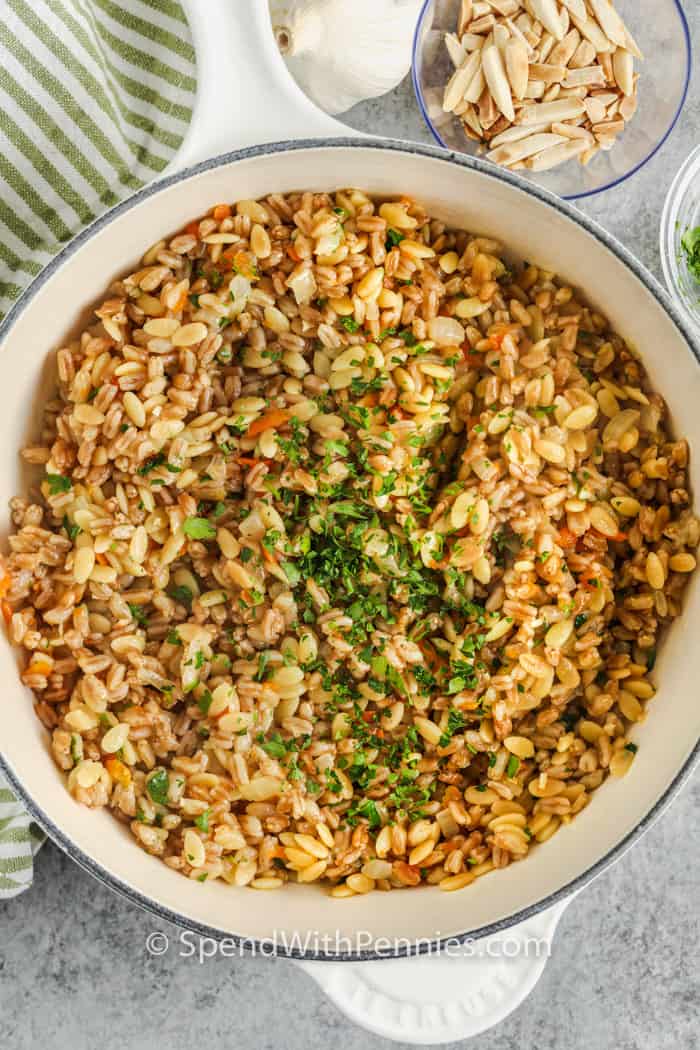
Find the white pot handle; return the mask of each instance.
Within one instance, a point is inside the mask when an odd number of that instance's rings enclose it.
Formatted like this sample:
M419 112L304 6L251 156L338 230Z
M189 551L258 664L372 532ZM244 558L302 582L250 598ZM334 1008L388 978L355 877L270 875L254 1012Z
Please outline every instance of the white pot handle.
M544 970L557 924L572 896L529 919L489 938L450 949L449 954L429 955L405 959L352 963L303 962L299 964L318 984L335 1005L354 1023L380 1036L399 1042L427 1045L459 1041L478 1035L502 1021L530 994Z
M348 133L347 127L329 116L308 99L289 72L274 39L267 0L181 0L190 28L197 61L197 89L194 115L183 144L168 170L170 174L222 153L268 142L301 138L342 137Z

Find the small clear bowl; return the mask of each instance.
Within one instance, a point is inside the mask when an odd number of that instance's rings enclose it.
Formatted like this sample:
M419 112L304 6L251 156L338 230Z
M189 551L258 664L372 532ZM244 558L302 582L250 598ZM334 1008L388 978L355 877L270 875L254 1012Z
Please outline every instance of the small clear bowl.
M680 169L667 195L661 219L660 234L660 252L665 281L673 299L696 330L700 330L700 285L688 268L686 255L680 242L685 232L700 225L700 146L689 155Z
M640 74L638 111L613 148L607 152L600 151L586 167L574 160L549 171L540 173L518 172L524 177L569 200L581 199L622 183L644 165L659 150L676 124L687 94L691 70L691 45L689 28L679 0L616 0L616 5L645 56L645 61L634 63ZM413 81L417 99L428 127L438 144L453 151L477 155L480 146L467 138L458 119L442 110L443 89L453 70L444 42L445 33L455 31L461 0L426 0L418 20L413 47Z

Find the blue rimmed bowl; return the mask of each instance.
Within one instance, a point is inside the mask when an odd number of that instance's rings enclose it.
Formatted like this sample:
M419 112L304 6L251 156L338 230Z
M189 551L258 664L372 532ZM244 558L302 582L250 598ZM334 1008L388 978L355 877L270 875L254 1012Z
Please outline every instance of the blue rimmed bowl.
M648 162L664 144L678 120L687 94L692 64L689 27L679 0L617 0L617 7L645 55L645 62L635 64L640 73L638 111L611 151L598 153L585 168L575 160L550 171L538 173L520 172L524 177L569 200L581 199L623 183ZM454 69L444 43L445 32L455 32L461 0L426 0L419 17L414 39L412 73L416 96L429 130L439 145L456 152L477 154L478 144L468 139L459 120L441 109L444 87Z

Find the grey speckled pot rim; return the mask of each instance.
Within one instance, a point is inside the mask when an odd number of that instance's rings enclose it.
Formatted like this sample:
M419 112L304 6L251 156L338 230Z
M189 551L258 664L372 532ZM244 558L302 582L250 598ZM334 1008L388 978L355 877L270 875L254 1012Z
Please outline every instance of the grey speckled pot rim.
M88 240L135 206L176 183L236 162L290 151L351 148L406 153L476 171L487 177L507 184L517 191L536 198L581 227L612 253L630 270L670 317L684 338L690 352L700 364L700 347L679 311L658 282L624 246L595 222L555 195L511 173L470 156L445 151L436 147L397 140L380 140L348 137L340 139L312 139L266 144L220 155L150 184L106 213L79 234L45 267L12 308L0 326L0 353L5 338L18 319L30 306L37 293ZM528 920L579 891L624 855L664 812L689 778L700 758L700 738L665 791L637 825L603 856L562 887L533 904L493 923L459 934L436 938L431 942L421 940L415 948L402 946L392 957L435 953L443 942L481 938L500 933L517 924ZM265 941L252 939L201 923L162 905L120 879L82 850L44 813L18 779L7 758L0 753L0 766L11 786L36 821L61 850L92 876L142 909L161 919L201 936L220 940L229 938L238 944L269 948ZM276 953L287 958L310 961L359 962L387 958L386 954L369 950L328 955L319 952L290 949Z

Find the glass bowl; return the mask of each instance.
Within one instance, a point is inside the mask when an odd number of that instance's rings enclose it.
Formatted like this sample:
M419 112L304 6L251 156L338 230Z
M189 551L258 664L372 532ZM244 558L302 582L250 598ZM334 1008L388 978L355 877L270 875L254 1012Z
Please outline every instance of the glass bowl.
M688 268L686 255L680 242L686 230L700 226L700 147L697 147L690 155L680 169L667 195L661 219L660 234L660 252L665 281L673 299L696 330L700 332L700 285Z
M524 177L567 199L581 199L619 184L635 173L659 150L674 127L686 98L691 70L691 48L689 28L679 0L617 0L616 6L645 55L645 62L634 64L640 72L638 111L609 153L600 151L585 168L575 160L542 173L518 172ZM458 119L442 110L443 89L453 69L444 41L444 33L455 31L461 0L426 0L418 20L414 41L412 74L416 96L428 127L438 144L453 151L477 155L480 146L467 138Z

